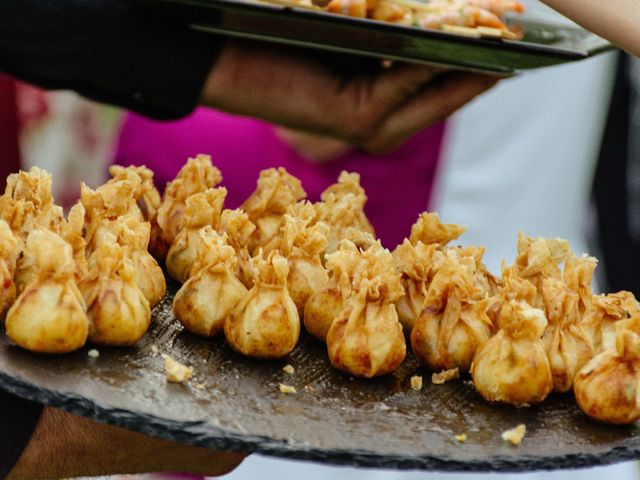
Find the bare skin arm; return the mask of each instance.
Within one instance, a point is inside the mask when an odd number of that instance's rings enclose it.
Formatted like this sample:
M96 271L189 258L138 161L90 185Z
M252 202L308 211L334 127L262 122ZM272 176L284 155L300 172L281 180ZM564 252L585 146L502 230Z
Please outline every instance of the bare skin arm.
M634 0L542 0L548 5L569 18L575 21L587 29L609 40L632 54L640 57L640 1Z
M244 458L243 454L223 453L199 447L191 447L133 432L120 428L99 423L52 408L45 408L38 425L27 447L8 478L14 479L59 478L152 472L170 472L181 471L210 476L222 475L234 469Z
M445 118L497 82L497 78L483 75L466 73L444 73L433 68L415 65L398 64L388 69L362 73L343 73L328 62L320 61L316 52L241 41L230 41L222 50L204 87L201 100L204 104L233 113L255 117L283 126L343 140L373 152L384 152L399 146L411 135Z

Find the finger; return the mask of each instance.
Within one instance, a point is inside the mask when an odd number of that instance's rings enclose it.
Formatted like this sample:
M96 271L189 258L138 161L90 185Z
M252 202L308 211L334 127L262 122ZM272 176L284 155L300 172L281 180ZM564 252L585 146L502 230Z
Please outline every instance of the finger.
M399 146L410 136L419 131L443 120L482 93L494 86L501 78L484 75L465 73L451 73L443 75L435 80L396 111L392 113L369 140L363 143L363 148L374 153L382 153L387 152Z

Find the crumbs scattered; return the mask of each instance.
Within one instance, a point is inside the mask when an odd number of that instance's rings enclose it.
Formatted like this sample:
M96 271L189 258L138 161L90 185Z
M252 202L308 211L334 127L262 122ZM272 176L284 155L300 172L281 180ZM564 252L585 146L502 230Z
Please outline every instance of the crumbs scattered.
M196 389L203 390L205 389L205 385L202 383L196 383L194 386Z
M282 371L288 374L293 375L295 372L295 370L293 366L289 364L286 364L282 369Z
M191 377L193 373L193 369L175 360L169 356L163 353L164 362L165 360L164 366L166 373L167 380L170 382L175 382L180 383L185 382Z
M459 434L454 436L454 439L460 443L464 443L467 439L467 434L463 433L464 434Z
M152 344L150 348L152 352L152 353L156 354L160 352L159 351L158 347L154 344L153 345Z
M439 373L432 373L432 383L437 385L441 385L451 380L458 379L460 376L458 367L454 368L455 369L444 370Z
M92 349L88 351L87 355L91 358L98 358L100 355L99 351L95 349Z
M419 391L422 389L423 385L423 380L422 376L412 376L410 381L411 383L411 388L414 390Z
M526 424L520 424L512 429L502 432L502 439L505 441L511 442L513 445L518 446L521 444L522 440L526 433Z
M295 387L287 385L281 383L279 386L279 389L281 393L288 394L293 394L297 393L297 391Z

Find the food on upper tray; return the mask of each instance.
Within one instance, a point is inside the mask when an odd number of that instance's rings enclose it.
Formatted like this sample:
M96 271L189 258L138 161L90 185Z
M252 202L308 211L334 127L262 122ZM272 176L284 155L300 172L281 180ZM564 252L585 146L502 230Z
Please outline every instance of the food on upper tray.
M619 321L616 325L616 345L601 352L581 369L575 379L574 390L577 402L581 410L590 417L603 422L618 424L631 424L640 418L640 344L640 315L635 315L631 318Z
M406 343L394 304L404 293L399 277L393 268L392 254L378 243L362 253L356 268L363 271L357 278L355 290L348 304L331 323L326 339L329 357L333 366L355 376L369 378L386 374L395 370L404 360L406 353Z
M89 258L89 274L80 282L79 287L85 300L90 324L89 338L94 344L113 346L127 346L135 344L146 332L150 324L151 318L150 304L136 283L133 263L127 256L127 250L117 243L116 237L106 230L97 240L95 250Z
M9 310L6 317L6 332L10 339L21 347L34 352L60 354L75 350L83 346L86 342L89 330L89 323L85 310L85 304L75 280L76 267L73 257L71 246L55 233L42 228L37 228L29 234L26 241L25 252L33 261L36 272Z
M471 374L476 389L487 401L523 406L533 405L542 402L553 389L552 373L541 338L547 325L547 320L543 311L519 301L510 300L502 306L499 318L499 331L477 350L471 369Z
M187 198L181 222L183 226L176 235L168 251L165 263L169 275L180 283L184 283L190 276L192 267L196 260L196 247L199 240L198 232L202 227L209 226L215 229L219 227L221 217L227 192L226 187L206 189L206 191L194 194Z
M300 318L296 307L287 289L287 281L289 266L286 258L274 250L265 258L260 249L252 261L254 272L254 285L228 316L224 325L224 332L228 342L233 349L247 356L268 359L281 358L289 354L296 346L300 331Z
M207 337L217 336L223 332L225 320L238 303L247 295L248 290L235 275L237 260L236 252L227 242L227 234L220 235L210 226L206 226L197 232L196 259L189 278L175 295L173 303L173 313L186 329L196 334Z
M366 18L409 26L448 31L464 35L514 39L521 37L517 27L510 28L505 21L505 16L509 14L522 14L525 9L523 4L516 0L332 0L322 8L328 12L355 17ZM305 7L312 7L324 3L307 0L293 0L289 3Z

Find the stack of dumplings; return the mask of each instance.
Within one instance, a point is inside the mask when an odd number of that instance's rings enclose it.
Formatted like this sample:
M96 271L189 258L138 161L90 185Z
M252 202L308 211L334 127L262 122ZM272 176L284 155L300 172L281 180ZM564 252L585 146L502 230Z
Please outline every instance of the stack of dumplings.
M453 370L469 375L478 393L489 402L519 406L536 405L553 393L574 392L577 404L588 416L603 422L626 424L640 420L640 305L630 291L595 295L591 287L597 259L573 254L567 240L517 236L517 255L512 264L503 262L499 278L491 274L483 263L484 247L454 245L466 228L442 222L437 213L421 213L402 244L390 251L383 247L364 211L367 199L358 174L343 171L317 202L308 201L301 182L282 168L264 169L251 196L237 209L224 208L228 190L221 186L222 176L207 154L189 159L161 196L153 184L153 172L145 167L110 167L111 179L95 190L82 184L80 199L66 215L53 201L51 175L38 168L8 176L5 193L0 197L0 319L4 317L7 336L18 346L38 353L63 354L91 344L117 347L135 345L149 329L152 309L164 298L167 287L163 268L180 286L173 300L173 315L187 331L205 338L224 337L232 349L244 356L266 360L284 358L296 348L302 329L326 345L327 356L333 367L355 377L370 378L395 372L407 355L407 343L424 368L436 372Z

